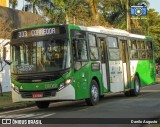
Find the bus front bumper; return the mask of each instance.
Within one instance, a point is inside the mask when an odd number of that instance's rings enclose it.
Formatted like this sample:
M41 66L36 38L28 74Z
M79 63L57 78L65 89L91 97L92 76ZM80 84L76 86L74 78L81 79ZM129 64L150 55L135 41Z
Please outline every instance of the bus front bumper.
M23 98L21 94L16 92L16 91L12 89L12 98L13 102L29 101L47 101L62 100L75 100L75 90L74 88L71 84L67 86L61 90L56 92L55 95L55 96L42 97L32 98L33 97L27 98Z

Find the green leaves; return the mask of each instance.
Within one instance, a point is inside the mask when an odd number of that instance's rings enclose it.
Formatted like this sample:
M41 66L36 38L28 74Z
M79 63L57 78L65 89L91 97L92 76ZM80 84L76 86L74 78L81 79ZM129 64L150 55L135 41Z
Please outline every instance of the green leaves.
M18 4L18 0L9 0L9 5L10 3L11 8L15 9L15 8Z

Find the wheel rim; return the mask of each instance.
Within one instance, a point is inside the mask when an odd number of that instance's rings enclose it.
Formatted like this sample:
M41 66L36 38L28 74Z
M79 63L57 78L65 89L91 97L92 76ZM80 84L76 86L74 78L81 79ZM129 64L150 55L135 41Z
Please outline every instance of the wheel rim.
M98 98L98 90L96 86L94 85L92 85L91 92L92 98L94 102L96 102Z
M135 89L138 94L140 88L139 83L139 81L137 80L135 80Z

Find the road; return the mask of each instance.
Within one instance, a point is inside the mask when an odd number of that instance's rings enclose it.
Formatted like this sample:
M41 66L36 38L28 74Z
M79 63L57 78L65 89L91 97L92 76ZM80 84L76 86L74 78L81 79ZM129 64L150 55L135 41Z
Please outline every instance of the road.
M118 127L116 126L125 127L140 127L145 125L143 124L133 124L127 125L129 124L125 124L121 125L116 123L120 123L126 119L125 118L131 118L129 119L136 118L138 119L143 118L160 118L160 84L155 84L157 85L148 86L141 89L141 94L137 97L125 97L123 93L110 94L106 94L104 98L100 100L99 104L95 106L87 106L85 102L83 101L72 101L52 103L48 109L38 109L37 107L33 107L22 109L4 112L0 112L0 118L39 118L37 119L46 118L55 118L49 120L53 120L56 118L87 118L85 119L89 121L89 123L93 123L95 124L90 124L84 126L88 127L89 126L94 127L101 126ZM112 122L113 120L114 125L108 124L105 125L103 124L96 125L96 119L89 119L92 118L124 118L124 119L111 119ZM78 127L85 124L51 124L53 125L47 124L47 126L56 127L62 127L65 125L65 127ZM66 121L66 119L57 119L62 121L62 120ZM73 123L76 122L76 119L73 119ZM16 127L20 126L22 125L16 125ZM72 119L69 121L72 123ZM106 119L106 120L110 120L110 119ZM38 125L38 127L42 126ZM98 119L101 120L103 119ZM32 126L31 124L30 127Z

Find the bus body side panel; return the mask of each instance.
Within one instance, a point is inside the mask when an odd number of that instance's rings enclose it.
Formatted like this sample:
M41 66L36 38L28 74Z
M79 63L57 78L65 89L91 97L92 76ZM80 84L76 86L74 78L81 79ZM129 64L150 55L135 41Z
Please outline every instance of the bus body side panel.
M140 79L140 82L141 86L145 86L150 84L154 82L155 82L155 78L154 65L153 60L131 60L130 63L131 76L132 82L132 90L134 87L134 78L135 74L139 74L138 75Z
M100 93L102 96L103 92L102 77L101 72L100 74L100 69L99 71L97 70L98 71L93 71L91 66L92 66L93 63L96 63L94 62L91 62L91 61L87 63L83 66L77 71L75 73L72 78L73 80L73 85L75 88L75 94L76 92L75 96L76 100L88 98L90 97L90 84L93 78L95 78L96 79L98 84L99 84L100 89ZM98 63L100 62L96 62L97 63Z

